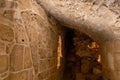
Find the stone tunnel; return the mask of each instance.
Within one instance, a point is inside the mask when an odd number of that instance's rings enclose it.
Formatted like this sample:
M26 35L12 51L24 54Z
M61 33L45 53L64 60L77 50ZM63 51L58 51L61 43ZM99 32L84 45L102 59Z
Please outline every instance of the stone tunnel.
M87 40L92 44L92 42L96 43L99 47L97 47L97 58L94 62L98 63L99 61L97 61L100 55L100 64L101 71L97 70L98 74L100 71L100 79L88 78L82 78L87 74L78 74L79 69L73 68L72 74L76 70L75 78L71 80L120 80L120 0L1 0L0 3L0 80L68 80L67 75L65 73L66 70L70 71L66 65L68 65L67 60L76 61L77 59L81 60L77 67L81 69L80 71L86 73L89 67L93 64L89 62L89 65L84 65L83 68L87 68L82 70L82 66L81 62L87 62L92 60L94 55L96 54L92 54L92 58L87 56L81 59L81 51L77 53L77 51L83 43L84 49L90 48L90 44L89 46L86 42L86 45L79 39L81 38ZM71 56L70 53L73 53L71 58L68 56ZM73 55L77 54L75 53L79 54L75 57ZM91 54L91 51L87 52ZM94 74L94 71L90 72ZM75 66L74 64L71 66ZM85 55L85 53L82 54ZM77 72L77 77L76 75Z

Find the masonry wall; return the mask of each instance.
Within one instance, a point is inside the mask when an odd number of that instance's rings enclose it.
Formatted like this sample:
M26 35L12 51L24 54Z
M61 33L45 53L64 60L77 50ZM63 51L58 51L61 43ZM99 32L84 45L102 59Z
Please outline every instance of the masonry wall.
M119 80L120 78L119 74L120 76L120 40L115 40L113 41L109 41L103 44L102 43L101 50L102 58L103 70L104 80Z
M55 77L57 74L57 58L58 30L58 26L52 18L46 16L46 14L43 9L39 6L38 8L38 6L34 0L0 0L0 80L56 80Z
M0 80L59 80L61 75L59 76L58 72L62 73L63 67L59 70L57 68L57 59L58 55L57 55L59 31L60 29L58 25L50 16L48 17L42 8L38 4L37 5L35 0L0 0ZM104 78L106 80L118 80L120 79L119 74L120 76L120 65L119 60L120 62L120 56L119 52L120 52L119 27L119 22L120 22L118 14L115 14L107 9L103 7L100 7L98 11L100 11L100 15L106 15L107 19L103 16L100 19L98 14L95 18L94 15L87 17L84 21L84 25L82 26L80 24L81 18L79 19L79 17L84 16L84 14L77 15L71 16L71 14L68 15L68 11L71 12L69 8L68 9L63 8L59 8L64 10L61 12L57 12L58 8L53 8L53 12L54 12L60 13L60 16L59 14L55 15L55 16L59 15L58 18L60 18L59 20L67 23L78 27L75 27L75 29L82 30L85 32L86 29L89 33L92 33L91 36L97 38L96 40L103 41L101 45L102 47L102 58ZM77 10L72 12L77 12L79 8L73 9L73 10ZM88 11L89 12L84 12L89 15L91 15L92 14ZM85 24L88 19L89 24ZM89 28L85 27L83 27L85 25L89 26ZM79 22L75 24L70 24L75 22ZM109 25L109 20L112 20L110 24ZM100 21L100 25L97 25L99 21ZM106 12L102 11L104 10L108 10ZM94 22L94 24L93 25L90 23ZM52 9L50 8L46 7L50 10ZM111 26L110 28L108 27L107 29L107 26ZM64 16L63 13L66 13ZM68 16L67 20L66 15ZM42 0L40 1L44 1L46 0ZM77 20L76 17L78 17L78 18ZM84 18L81 20L83 21ZM103 27L106 26L106 28ZM115 28L112 27L115 26ZM75 3L74 6L76 5Z

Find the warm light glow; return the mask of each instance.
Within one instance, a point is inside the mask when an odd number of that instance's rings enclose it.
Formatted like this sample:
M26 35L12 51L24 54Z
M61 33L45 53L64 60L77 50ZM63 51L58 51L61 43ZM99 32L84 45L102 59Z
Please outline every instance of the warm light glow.
M87 46L89 47L88 48L94 49L92 48L99 48L99 46L96 42L92 42L92 44Z
M60 63L61 61L60 60L62 56L62 40L61 36L59 36L58 43L58 52L57 50L58 56L58 60L57 64L57 68L58 70L61 64Z
M100 64L101 62L101 55L98 55L98 58L97 60Z
M92 42L89 46L88 44L88 48L93 49L98 49L99 47L99 46L96 42ZM97 60L100 64L101 62L101 55L98 55L98 58Z

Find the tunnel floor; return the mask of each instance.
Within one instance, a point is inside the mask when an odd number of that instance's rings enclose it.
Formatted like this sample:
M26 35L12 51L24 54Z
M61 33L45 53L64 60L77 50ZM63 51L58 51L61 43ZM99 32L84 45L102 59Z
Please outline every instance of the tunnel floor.
M85 34L80 32L78 32L74 30L70 30L67 32L66 39L66 46L67 48L66 53L65 57L66 55L65 67L64 76L64 80L103 80L102 77L102 70L101 59L101 55L99 53L99 45L93 40Z

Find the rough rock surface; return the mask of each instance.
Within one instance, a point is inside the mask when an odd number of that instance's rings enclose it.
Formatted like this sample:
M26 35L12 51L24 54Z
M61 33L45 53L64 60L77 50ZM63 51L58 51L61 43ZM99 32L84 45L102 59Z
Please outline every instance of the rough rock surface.
M57 61L57 47L58 31L58 27L55 20L51 17L50 16L48 17L43 9L37 4L35 0L0 0L0 80L48 80L55 77L57 73L57 65L56 67Z
M66 26L70 28L73 28L79 31L81 31L87 34L88 35L98 43L100 43L101 48L102 60L103 72L104 76L103 76L105 80L119 80L120 78L120 63L118 63L120 58L120 57L115 57L120 55L120 50L119 52L120 46L120 8L120 1L118 0L37 0L37 1L46 11L47 12L53 16L61 23ZM118 64L119 68L117 66Z
M99 45L94 42L91 38L82 33L78 33L80 32L75 31L75 35L73 37L73 41L74 47L71 49L69 54L67 54L66 67L66 69L64 75L64 80L103 80L102 75L102 65L100 61L99 60L99 56L102 55L98 52L99 46Z
M73 28L78 31L81 31L85 33L95 40L98 44L99 42L101 47L100 49L101 55L102 56L103 76L104 80L119 80L120 78L120 1L118 0L0 0L0 80L60 80L59 75L56 74L59 73L59 72L57 68L57 56L58 34L60 30L59 26L56 22L56 20L63 25L69 27L69 28ZM94 69L95 74L98 74L99 72L100 71L95 68ZM79 79L82 74L77 74L77 78ZM53 19L53 18L53 17L57 19Z
M79 30L85 33L91 37L99 42L105 42L109 40L112 40L116 38L120 37L120 18L119 19L120 13L119 15L120 9L120 4L119 0L37 0L38 3L43 6L43 8L57 19L63 24L69 26L67 27L73 28L77 30ZM101 38L103 39L98 39Z

